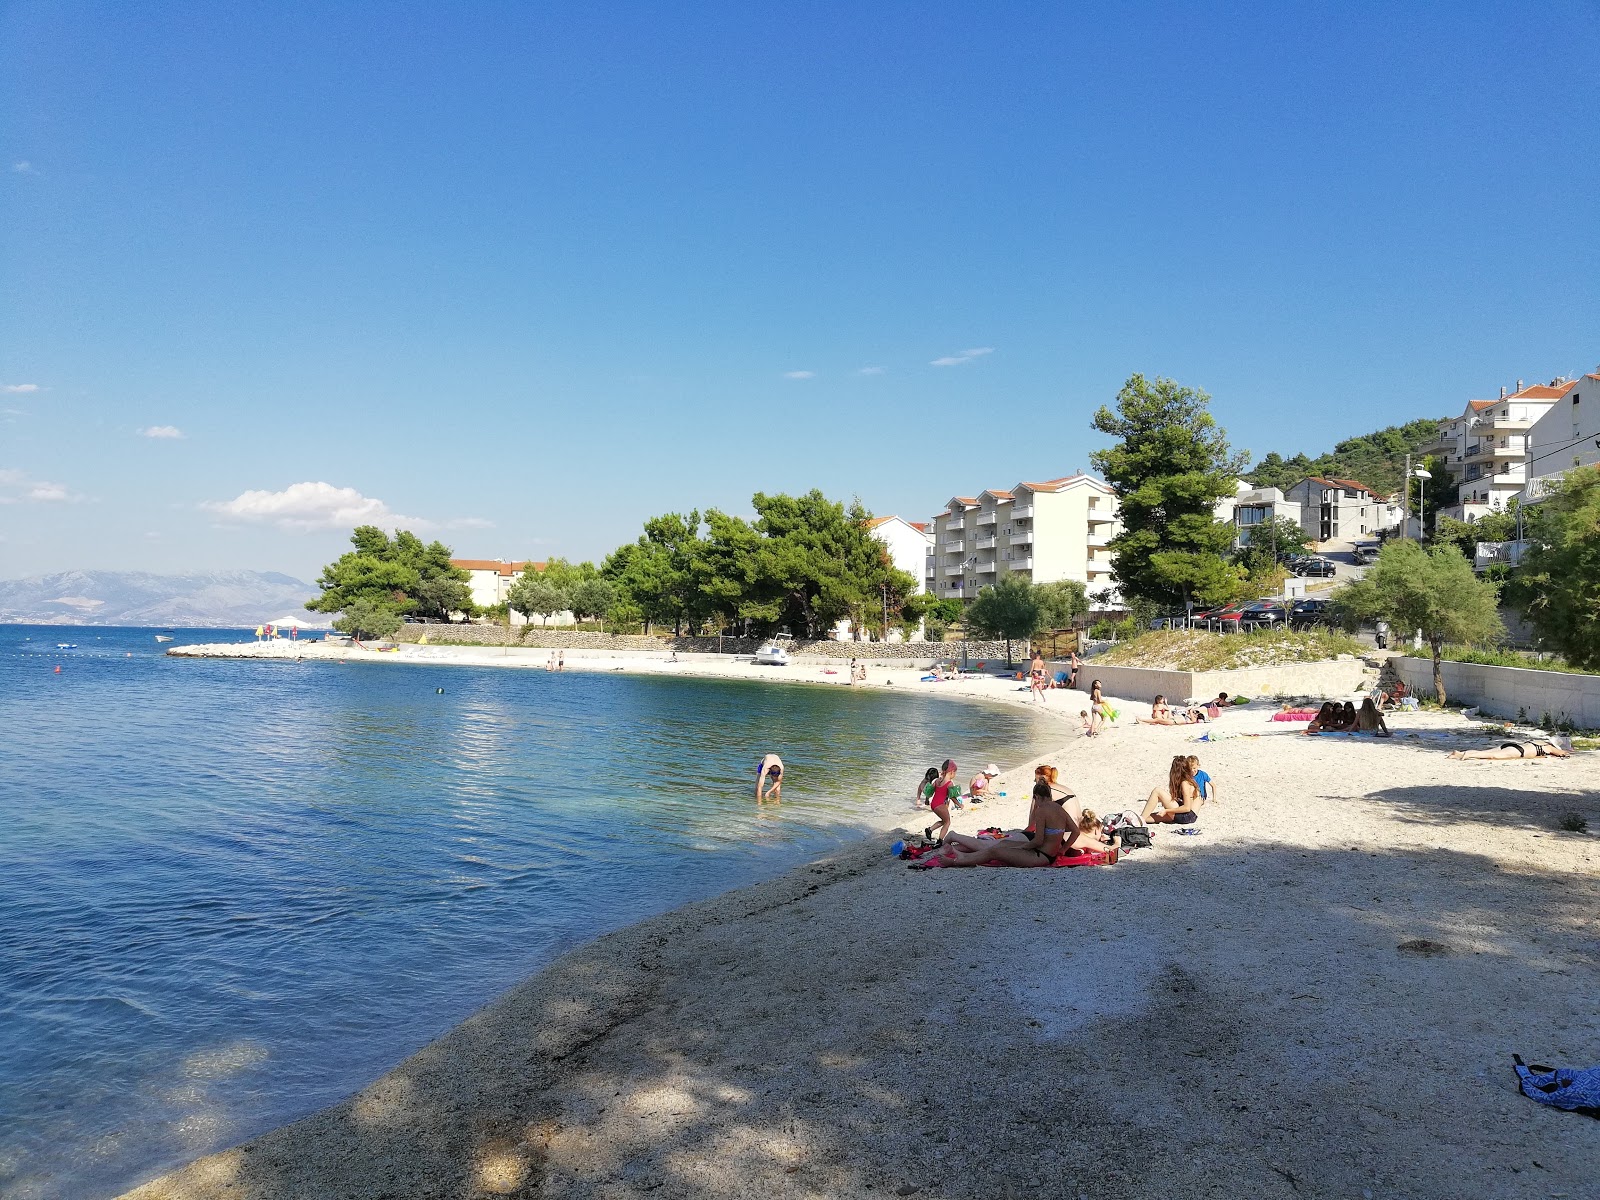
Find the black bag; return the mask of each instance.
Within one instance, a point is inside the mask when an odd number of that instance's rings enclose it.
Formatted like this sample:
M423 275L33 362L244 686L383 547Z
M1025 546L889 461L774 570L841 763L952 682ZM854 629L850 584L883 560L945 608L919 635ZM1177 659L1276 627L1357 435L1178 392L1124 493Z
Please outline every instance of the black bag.
M1113 833L1121 850L1152 848L1152 836L1148 827L1141 818L1138 824L1123 824L1116 827Z

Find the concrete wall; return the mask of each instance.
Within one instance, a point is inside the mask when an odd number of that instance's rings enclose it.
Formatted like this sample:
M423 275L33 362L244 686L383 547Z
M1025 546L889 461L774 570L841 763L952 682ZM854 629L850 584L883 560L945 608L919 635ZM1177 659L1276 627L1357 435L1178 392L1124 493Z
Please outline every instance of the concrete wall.
M1600 728L1600 676L1444 661L1440 667L1449 703L1479 706L1485 715L1540 723L1547 713L1555 721L1565 720L1582 729ZM1390 661L1407 686L1422 695L1433 695L1432 659L1397 656Z
M415 643L425 634L431 644L508 645L534 648L699 653L751 654L767 641L762 639L607 634L598 631L519 626L509 630L500 625L475 625L405 624L394 640ZM933 662L937 659L961 661L962 642L922 643L855 642L826 639L813 641L795 640L782 643L791 655L846 660L857 657L870 662L883 661ZM970 641L966 644L969 663L1004 663L1004 643ZM1013 642L1013 655L1019 669L1026 664L1026 642Z
M1099 664L1092 660L1084 662L1079 678L1081 688L1087 692L1092 680L1099 678L1105 696L1148 703L1159 693L1173 703L1214 697L1221 692L1252 697L1295 696L1345 699L1366 689L1376 677L1360 659L1352 659L1258 667L1226 671L1191 672ZM1052 664L1053 669L1062 669L1062 664Z

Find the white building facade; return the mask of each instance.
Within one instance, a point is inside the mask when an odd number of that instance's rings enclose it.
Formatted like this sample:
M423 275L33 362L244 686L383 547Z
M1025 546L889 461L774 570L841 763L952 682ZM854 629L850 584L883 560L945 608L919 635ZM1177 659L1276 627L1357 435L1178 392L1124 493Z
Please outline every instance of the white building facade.
M975 496L955 496L932 521L933 592L941 598L973 599L982 588L1014 575L1040 584L1072 579L1083 582L1099 608L1118 603L1112 588L1110 540L1118 530L1116 497L1106 483L1082 473L1042 482L1019 482L1009 490L988 489Z
M481 608L485 608L507 603L511 588L528 568L543 572L546 563L526 560L520 561L451 559L451 565L467 572L473 603ZM564 611L538 621L544 625L569 625L577 623L572 613ZM531 619L513 610L509 618L512 625L529 624Z
M1382 529L1389 527L1390 513L1387 498L1379 496L1359 481L1341 478L1312 476L1293 484L1285 494L1286 502L1300 507L1300 526L1312 540L1318 543L1332 541L1359 541L1375 538Z
M1546 493L1551 483L1573 468L1600 466L1600 373L1590 373L1568 384L1564 392L1532 426L1527 436L1529 450L1525 499L1536 500Z

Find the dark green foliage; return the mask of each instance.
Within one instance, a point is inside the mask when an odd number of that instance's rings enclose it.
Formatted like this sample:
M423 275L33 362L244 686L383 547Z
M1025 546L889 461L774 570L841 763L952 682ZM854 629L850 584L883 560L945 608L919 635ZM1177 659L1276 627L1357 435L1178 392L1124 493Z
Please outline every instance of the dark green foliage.
M1042 609L1041 620L1043 629L1057 630L1070 628L1078 617L1086 615L1089 610L1085 584L1075 580L1064 580L1035 585L1034 592L1039 599Z
M1477 542L1499 542L1515 540L1518 531L1520 502L1513 499L1507 509L1489 512L1473 522L1462 522L1446 516L1438 517L1431 536L1435 544L1454 544L1469 559L1475 557Z
M1276 452L1267 454L1245 478L1254 486L1286 489L1310 474L1356 479L1384 497L1400 491L1407 452L1420 464L1419 448L1437 438L1440 422L1435 419L1423 419L1338 442L1333 451L1311 459L1301 452L1286 460ZM1445 491L1435 471L1435 479L1429 481L1429 491L1438 485L1441 496Z
M1045 627L1046 601L1030 581L1014 576L992 586L984 587L968 607L964 616L964 624L970 632L980 637L1005 639L1008 666L1012 660L1011 640L1031 638Z
M352 604L363 600L395 613L445 619L453 612L473 613L467 573L450 565L451 550L438 541L426 544L409 531L398 531L392 541L382 529L374 526L357 526L350 539L355 548L324 568L317 582L323 593L305 604L309 610L325 612L349 611Z
M1583 833L1587 831L1588 825L1587 820L1580 812L1566 812L1558 819L1558 828L1565 832Z
M1126 598L1176 607L1191 597L1207 601L1235 598L1230 593L1242 585L1243 573L1225 560L1234 538L1233 526L1215 520L1217 501L1235 494L1235 482L1248 456L1234 453L1209 410L1209 395L1163 378L1150 381L1136 373L1119 390L1116 412L1102 406L1093 419L1093 428L1118 439L1117 445L1092 453L1091 460L1117 494L1122 530L1109 544L1116 556L1113 574Z
M714 510L701 514L667 514L647 522L644 536L608 557L601 574L615 586L618 600L642 612L646 621L673 621L677 631L697 632L708 619L717 618L719 626L764 633L782 627L799 636L818 636L844 618L857 630L883 632L884 620L912 624L927 608L916 579L894 567L884 546L866 527L871 515L856 501L846 507L815 490L801 496L755 494L751 503L757 515L753 522Z
M403 623L402 619L388 604L365 597L351 600L344 608L342 615L334 620L333 626L336 630L349 634L358 641L364 638L377 639L389 637L400 629Z
M1571 664L1584 669L1600 669L1600 470L1585 468L1568 471L1552 494L1525 509L1525 536L1529 543L1507 598L1518 606L1538 631L1544 643L1559 650Z
M1234 552L1233 561L1243 566L1252 575L1260 575L1292 557L1306 553L1310 544L1309 536L1298 522L1278 515L1269 522L1254 527L1248 541Z

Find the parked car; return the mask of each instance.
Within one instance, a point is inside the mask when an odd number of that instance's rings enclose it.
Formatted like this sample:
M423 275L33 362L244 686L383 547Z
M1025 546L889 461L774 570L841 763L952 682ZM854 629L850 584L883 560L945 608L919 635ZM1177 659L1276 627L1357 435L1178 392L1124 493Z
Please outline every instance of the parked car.
M1293 628L1306 628L1333 624L1333 615L1330 602L1326 599L1303 599L1295 602L1291 610L1290 623Z
M1301 577L1334 578L1337 573L1336 564L1330 559L1320 556L1307 556L1290 561L1290 569L1296 575Z
M1357 563L1364 565L1370 565L1376 561L1379 555L1381 546L1377 544L1364 544L1355 548L1353 555Z
M753 665L763 665L788 666L790 661L787 651L780 645L775 642L770 642L761 646L754 654L752 659Z
M1286 616L1284 606L1279 602L1260 600L1243 605L1239 611L1239 618L1242 622L1259 626L1269 626L1284 627Z

